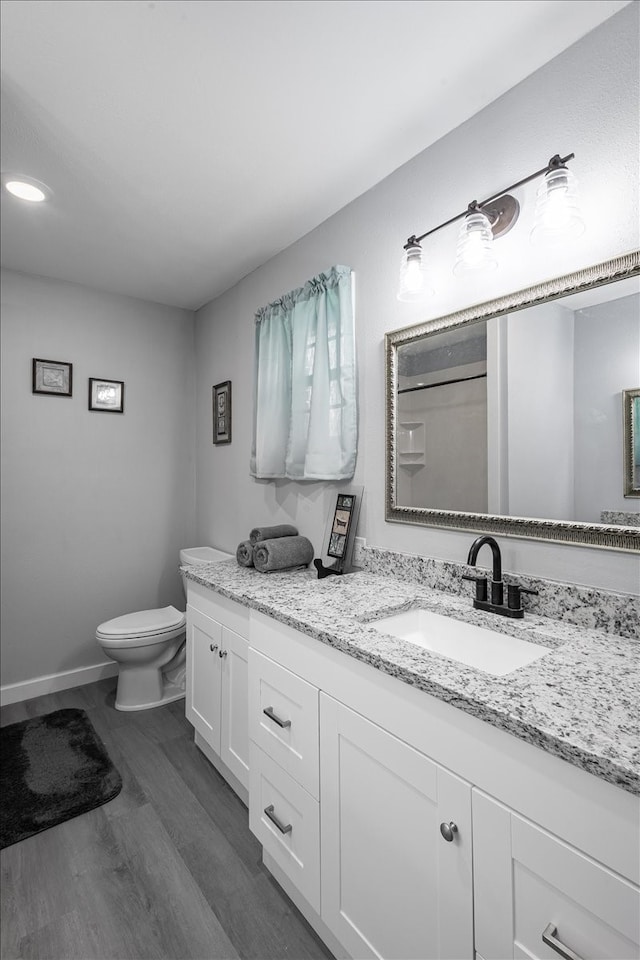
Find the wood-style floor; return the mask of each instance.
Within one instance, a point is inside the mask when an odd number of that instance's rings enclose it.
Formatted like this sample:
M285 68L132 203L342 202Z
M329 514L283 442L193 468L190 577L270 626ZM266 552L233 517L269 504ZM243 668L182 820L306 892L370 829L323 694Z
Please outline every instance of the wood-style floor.
M123 779L121 795L101 807L4 849L1 854L1 955L4 960L214 960L230 958L269 960L328 958L332 956L261 863L261 847L248 829L248 810L193 744L193 730L184 717L184 700L148 711L124 713L114 710L115 678L1 708L2 725L70 706L85 709Z

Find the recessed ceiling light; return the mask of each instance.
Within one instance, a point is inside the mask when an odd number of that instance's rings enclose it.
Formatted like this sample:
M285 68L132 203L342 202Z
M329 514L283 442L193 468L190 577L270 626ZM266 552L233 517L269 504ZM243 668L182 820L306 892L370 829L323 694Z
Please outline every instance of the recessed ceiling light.
M33 178L12 174L2 174L2 182L6 190L14 196L18 198L29 202L38 203L46 200L51 196L51 192L45 184Z

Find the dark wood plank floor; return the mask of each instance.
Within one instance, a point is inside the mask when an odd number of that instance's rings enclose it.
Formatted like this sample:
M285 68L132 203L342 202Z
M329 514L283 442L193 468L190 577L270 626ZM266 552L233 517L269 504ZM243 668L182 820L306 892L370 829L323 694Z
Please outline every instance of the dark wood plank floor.
M249 960L313 960L332 956L261 863L261 847L248 829L248 810L193 744L193 730L184 717L184 700L148 711L122 713L114 709L115 678L1 708L2 726L69 706L86 710L124 781L120 795L105 805L1 851L1 955L4 960L223 960L240 957Z

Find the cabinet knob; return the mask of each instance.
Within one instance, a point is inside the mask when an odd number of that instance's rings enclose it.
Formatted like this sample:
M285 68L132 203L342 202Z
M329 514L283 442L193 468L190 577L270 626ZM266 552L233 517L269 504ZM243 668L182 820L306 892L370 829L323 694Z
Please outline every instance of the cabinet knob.
M217 644L210 644L210 651L212 652L214 652L219 649Z
M220 658L226 658L227 656L228 651L226 650L220 650L219 655Z
M449 842L453 841L455 835L458 831L457 825L452 821L448 823L444 822L440 824L440 832L445 841Z

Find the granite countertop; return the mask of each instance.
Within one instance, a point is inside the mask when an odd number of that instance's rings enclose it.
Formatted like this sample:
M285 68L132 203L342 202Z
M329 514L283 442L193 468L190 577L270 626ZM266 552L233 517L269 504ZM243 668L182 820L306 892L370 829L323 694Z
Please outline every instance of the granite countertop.
M314 570L262 574L230 560L186 568L187 578L244 605L261 612L317 640L373 666L632 793L640 794L640 729L638 703L640 684L640 643L635 640L526 613L522 620L512 620L473 609L471 599L443 593L389 577L363 572L318 580ZM416 605L497 631L550 647L550 654L501 678L488 674L379 632L370 625L372 620Z

